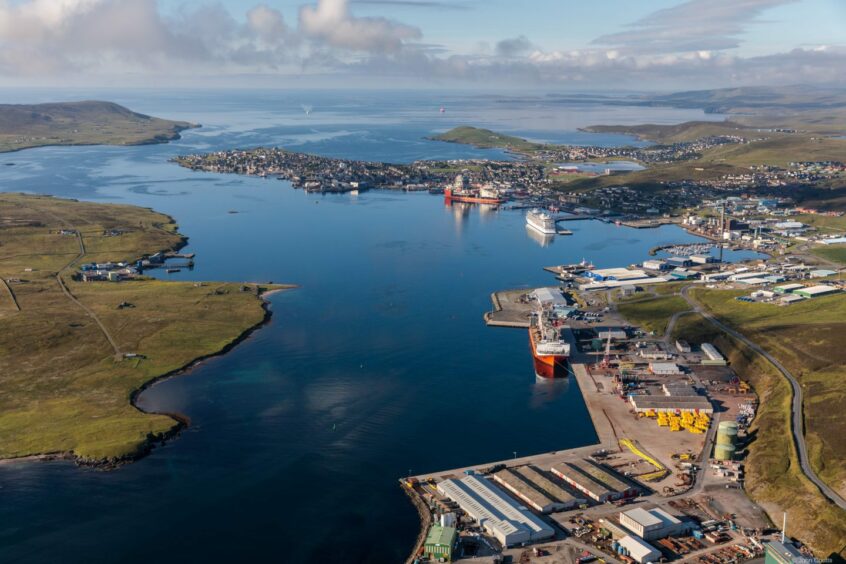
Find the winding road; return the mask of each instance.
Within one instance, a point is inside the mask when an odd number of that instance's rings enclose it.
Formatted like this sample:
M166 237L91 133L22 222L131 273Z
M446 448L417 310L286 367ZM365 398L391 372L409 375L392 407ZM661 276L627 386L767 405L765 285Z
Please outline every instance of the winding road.
M681 295L688 303L693 310L718 328L746 345L752 350L766 359L789 381L792 388L791 415L791 430L794 444L798 452L801 470L810 481L815 484L822 494L842 509L846 510L846 500L819 478L811 466L808 455L804 432L803 403L803 396L801 387L794 375L775 358L762 348L737 331L726 325L703 308L688 292L691 286L686 286L681 291Z

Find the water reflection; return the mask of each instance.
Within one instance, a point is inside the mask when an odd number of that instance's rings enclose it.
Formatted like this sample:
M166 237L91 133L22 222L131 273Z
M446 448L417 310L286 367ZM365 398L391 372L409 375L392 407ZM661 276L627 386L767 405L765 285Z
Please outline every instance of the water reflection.
M541 233L527 225L526 224L525 229L530 239L531 239L540 246L544 248L550 246L554 241L555 235L551 234L547 234Z
M570 381L571 375L566 376L568 377L551 379L536 376L535 381L532 387L530 399L530 407L534 409L554 402L565 395L570 388Z

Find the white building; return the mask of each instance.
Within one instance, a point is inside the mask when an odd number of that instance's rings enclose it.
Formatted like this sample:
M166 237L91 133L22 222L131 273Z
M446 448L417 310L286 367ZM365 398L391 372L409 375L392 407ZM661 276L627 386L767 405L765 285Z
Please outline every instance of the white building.
M636 508L620 513L620 523L624 527L647 541L659 539L684 533L688 528L683 522L676 517L659 508L648 509Z
M676 363L666 362L653 362L649 364L649 371L656 375L676 375L682 373L679 367Z
M515 501L487 479L469 475L460 480L452 479L442 480L437 487L438 492L454 501L471 517L475 520L504 546L512 546L516 544L553 537L556 533L550 526Z
M628 552L628 556L640 564L651 562L658 562L661 557L661 553L651 545L644 541L632 535L621 538L619 542L620 546Z
M541 287L533 291L531 295L536 301L542 305L567 305L567 301L559 289L552 287Z

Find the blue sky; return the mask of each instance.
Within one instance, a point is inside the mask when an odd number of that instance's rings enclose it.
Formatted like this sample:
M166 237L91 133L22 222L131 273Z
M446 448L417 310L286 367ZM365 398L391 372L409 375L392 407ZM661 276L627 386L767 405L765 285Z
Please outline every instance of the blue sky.
M0 83L21 84L77 81L116 84L143 81L225 83L235 76L246 84L281 86L295 82L301 85L474 85L513 87L552 86L658 88L725 86L788 82L843 83L846 71L846 0L835 0L387 0L0 0Z
M413 23L422 29L426 40L463 52L471 49L481 42L493 43L502 38L523 35L547 49L579 49L597 37L617 30L655 11L681 4L680 0L653 0L643 1L621 0L486 0L448 0L434 3L420 2L386 2L382 3L352 2L352 8L358 16L380 16ZM736 51L742 55L759 55L777 51L786 51L802 45L846 43L846 0L806 0L773 7L766 11L761 23L749 25L743 36L743 45ZM290 21L296 21L298 10L305 3L300 0L265 0L265 4L278 10ZM177 11L185 6L201 6L203 1L161 0L163 11ZM241 0L222 0L222 4L235 16L243 17L245 2Z

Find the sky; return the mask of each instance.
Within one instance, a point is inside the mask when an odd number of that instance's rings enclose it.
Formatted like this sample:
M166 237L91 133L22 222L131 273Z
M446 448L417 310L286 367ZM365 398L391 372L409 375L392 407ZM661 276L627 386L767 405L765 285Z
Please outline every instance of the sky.
M585 89L673 90L751 85L799 84L846 85L846 0L177 0L0 0L0 85L302 87Z

